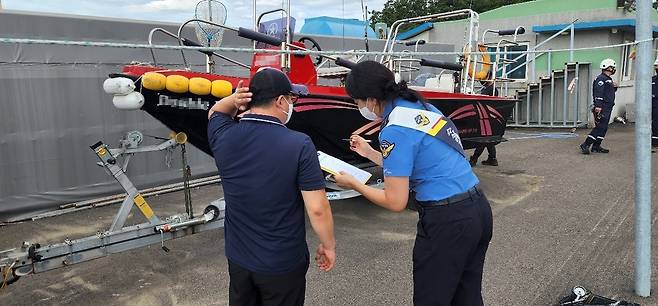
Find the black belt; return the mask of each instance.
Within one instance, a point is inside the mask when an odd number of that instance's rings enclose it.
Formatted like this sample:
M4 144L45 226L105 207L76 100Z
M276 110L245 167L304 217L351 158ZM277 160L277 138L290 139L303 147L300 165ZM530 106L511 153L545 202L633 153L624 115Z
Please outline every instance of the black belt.
M419 205L424 206L438 206L458 203L467 199L483 195L483 192L479 186L475 184L475 186L466 191L466 192L455 195L448 198L436 201L417 201Z

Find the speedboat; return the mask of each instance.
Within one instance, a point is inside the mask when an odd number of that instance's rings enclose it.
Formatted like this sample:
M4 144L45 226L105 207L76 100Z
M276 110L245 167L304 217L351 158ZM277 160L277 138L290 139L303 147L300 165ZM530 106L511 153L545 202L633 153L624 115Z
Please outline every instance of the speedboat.
M351 58L312 54L297 54L268 52L260 50L309 51L321 49L318 43L308 36L292 42L290 31L291 17L286 10L280 9L264 13L258 18L259 30L229 27L220 22L201 19L192 19L182 24L176 34L155 28L148 37L151 45L153 32L160 31L178 40L181 46L203 46L201 44L181 36L182 28L191 23L204 24L225 30L236 31L240 37L254 41L254 47L260 45L261 49L255 52L249 66L212 51L199 50L207 55L208 63L205 73L188 69L169 69L148 64L126 65L120 73L112 74L104 85L106 92L114 94L114 106L123 109L142 109L174 131L186 133L191 144L212 156L207 139L207 109L217 100L232 93L239 82L248 87L248 78L227 75L214 71L214 59L219 58L248 69L251 76L263 67L272 67L285 71L293 83L305 85L307 89L294 104L294 114L287 127L310 136L318 150L354 164L366 161L350 150L346 139L356 134L372 141L373 146L378 147L378 135L381 128L381 122L367 120L361 116L355 103L347 94L343 85L323 85L318 81L326 77L341 81L349 72L349 68L361 59L357 55ZM416 71L422 66L436 68L439 73L420 82L409 82L428 102L435 106L453 121L457 127L465 150L487 143L498 143L504 140L505 127L517 100L513 98L481 95L474 93L479 82L492 77L490 71L494 66L478 41L478 14L470 9L457 11L401 20L393 24L382 56L375 58L391 69L400 78L412 69ZM402 25L468 17L469 42L460 61L454 63L412 58L408 55L397 57L394 48L399 43L394 39ZM285 13L287 17L275 21L285 30L273 34L271 26L260 22L264 15L275 12ZM336 67L322 67L328 62ZM188 64L182 49L183 63ZM410 42L417 45L423 41Z

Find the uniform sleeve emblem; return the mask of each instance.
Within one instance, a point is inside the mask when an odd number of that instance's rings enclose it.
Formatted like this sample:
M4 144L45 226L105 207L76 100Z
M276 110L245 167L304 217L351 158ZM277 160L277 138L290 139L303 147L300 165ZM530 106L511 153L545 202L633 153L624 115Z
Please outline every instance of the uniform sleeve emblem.
M380 145L383 158L387 158L395 147L395 143L391 143L385 140L383 140Z
M425 115L421 113L414 118L417 125L420 127L428 125L430 122L429 118Z
M598 86L603 86L604 85L604 81L598 81L597 85L598 83Z

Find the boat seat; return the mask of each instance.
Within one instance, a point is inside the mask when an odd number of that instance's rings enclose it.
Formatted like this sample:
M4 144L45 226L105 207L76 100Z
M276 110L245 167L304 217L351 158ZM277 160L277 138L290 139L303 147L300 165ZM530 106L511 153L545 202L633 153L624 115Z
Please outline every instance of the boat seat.
M327 67L319 68L317 69L317 73L318 77L329 78L342 78L347 76L351 70L348 68L340 66L335 66L337 67Z
M330 79L343 78L347 76L351 70L351 69L345 67L339 66L333 67L321 67L316 69L318 77L326 78ZM349 56L341 57L342 59L356 63L360 61L363 56L351 55ZM355 50L349 50L352 51L357 51Z
M425 81L424 87L444 92L454 93L455 86L454 83L454 79L452 74L441 74L439 77L429 78Z

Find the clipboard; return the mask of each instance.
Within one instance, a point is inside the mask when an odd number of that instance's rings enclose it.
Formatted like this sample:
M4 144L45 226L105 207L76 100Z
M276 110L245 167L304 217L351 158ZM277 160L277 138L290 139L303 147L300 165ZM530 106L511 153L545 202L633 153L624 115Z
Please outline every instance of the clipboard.
M342 171L350 174L356 178L359 181L364 184L369 180L372 174L366 171L352 165L332 156L320 151L317 151L319 161L321 169L331 174L337 175Z

